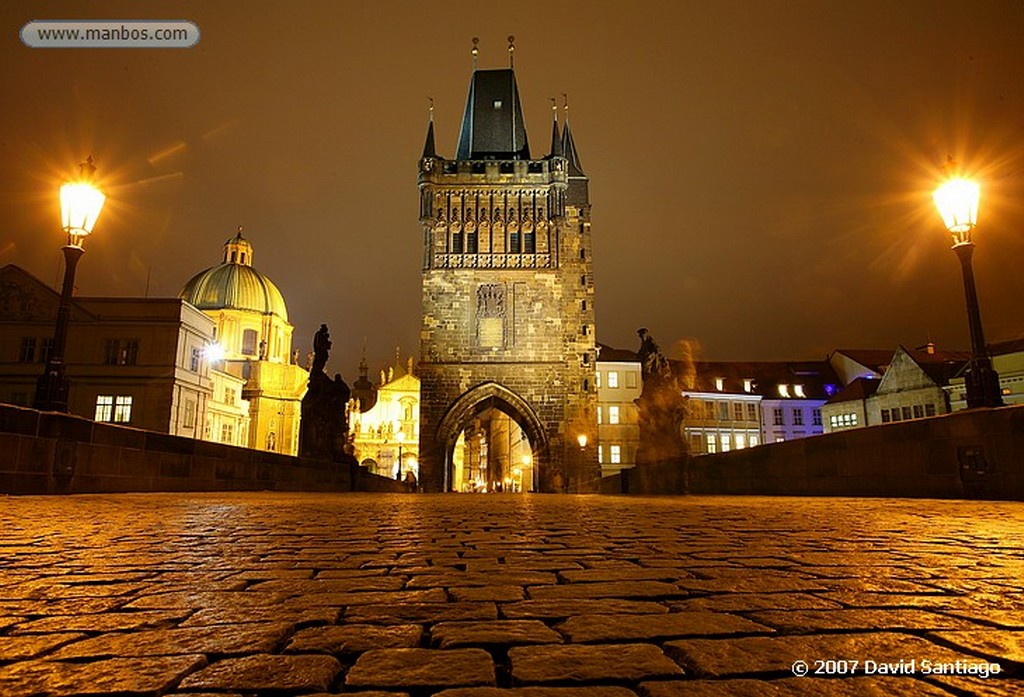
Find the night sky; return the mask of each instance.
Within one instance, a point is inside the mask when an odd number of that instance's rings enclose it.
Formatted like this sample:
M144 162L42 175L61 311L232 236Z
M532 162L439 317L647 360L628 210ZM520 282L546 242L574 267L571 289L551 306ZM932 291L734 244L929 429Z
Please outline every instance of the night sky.
M983 184L975 266L986 336L992 342L1024 335L1024 2L817 2L256 2L242 3L5 3L0 9L0 225L0 265L14 262L52 284L59 282L61 236L56 188L91 153L110 199L79 267L77 292L84 295L143 295L174 296L194 273L221 261L222 245L240 223L255 249L254 265L281 287L295 328L296 345L304 355L320 321L330 324L334 346L329 370L353 379L364 339L374 371L395 354L418 352L422 245L415 174L433 96L438 153L453 157L471 71L471 37L480 37L479 68L507 67L507 35L516 36L515 66L534 158L548 154L552 97L568 92L573 133L591 185L598 340L622 348L636 348L635 328L645 325L664 348L691 338L708 360L823 359L832 348L918 346L931 339L944 348L969 349L960 269L930 198L948 153ZM203 37L194 49L28 50L17 36L26 20L45 19L189 19L200 27Z

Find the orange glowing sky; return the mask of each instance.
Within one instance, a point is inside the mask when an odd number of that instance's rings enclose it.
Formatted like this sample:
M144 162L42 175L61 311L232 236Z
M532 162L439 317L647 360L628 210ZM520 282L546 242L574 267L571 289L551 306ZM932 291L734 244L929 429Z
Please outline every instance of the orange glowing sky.
M917 346L931 339L944 349L969 347L959 267L930 198L948 153L982 183L975 269L987 337L993 342L1024 335L1024 58L1024 2L846 2L412 2L146 3L9 3L0 7L0 87L5 111L0 123L0 264L17 263L51 284L59 279L58 183L86 154L94 155L110 198L79 268L77 293L97 295L174 295L195 272L220 261L223 243L241 223L255 248L254 264L284 292L303 355L321 321L330 324L334 345L330 370L353 380L364 338L374 371L395 354L418 351L422 235L417 222L416 162L423 146L429 97L434 97L438 150L452 157L471 70L471 38L480 37L480 68L507 66L506 35L515 34L517 74L534 157L547 154L551 96L569 92L574 135L591 184L598 340L635 349L635 328L646 325L664 348L683 338L697 339L706 359L822 359L831 348ZM26 21L45 18L192 19L203 31L198 47L186 50L35 50L22 47L17 32Z

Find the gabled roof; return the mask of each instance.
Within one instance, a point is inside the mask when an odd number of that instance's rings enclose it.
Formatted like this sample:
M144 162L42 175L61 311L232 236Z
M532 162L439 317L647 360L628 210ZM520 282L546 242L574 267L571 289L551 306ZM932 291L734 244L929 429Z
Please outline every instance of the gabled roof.
M704 392L718 392L736 394L756 394L768 399L786 399L779 391L779 385L794 386L800 384L804 397L797 396L795 389L789 390L789 399L826 400L838 387L839 381L831 366L825 361L764 362L760 361L736 362L719 362L701 361L690 364L683 361L669 361L673 369L685 382L692 382L688 389ZM724 386L719 391L717 383L720 378Z
M585 178L586 176L581 164L571 131L570 125L567 118L566 120L562 135L562 148L564 155L568 160L568 174L570 178Z
M638 362L638 355L634 352L629 350L614 348L597 342L598 352L597 361L602 362L606 361L610 362Z
M1024 352L1024 337L995 343L989 343L988 348L990 356L997 356L1020 352Z

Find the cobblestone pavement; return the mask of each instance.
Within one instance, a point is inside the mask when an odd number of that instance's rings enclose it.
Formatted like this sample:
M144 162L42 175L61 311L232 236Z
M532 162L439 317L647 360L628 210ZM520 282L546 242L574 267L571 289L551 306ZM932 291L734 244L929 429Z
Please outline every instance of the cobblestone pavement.
M1024 695L1024 504L896 500L756 498L631 498L590 496L263 494L178 494L0 498L0 695L301 695L347 693L459 697L671 697L683 695Z

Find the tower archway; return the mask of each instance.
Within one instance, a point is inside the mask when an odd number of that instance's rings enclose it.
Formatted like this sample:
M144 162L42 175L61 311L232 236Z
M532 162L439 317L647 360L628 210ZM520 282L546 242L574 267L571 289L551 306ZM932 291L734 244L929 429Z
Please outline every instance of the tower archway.
M544 489L550 462L548 436L541 421L528 402L511 390L495 382L486 382L467 391L457 398L444 415L437 430L437 442L443 461L443 491L536 491ZM469 441L479 437L482 441L480 447Z

